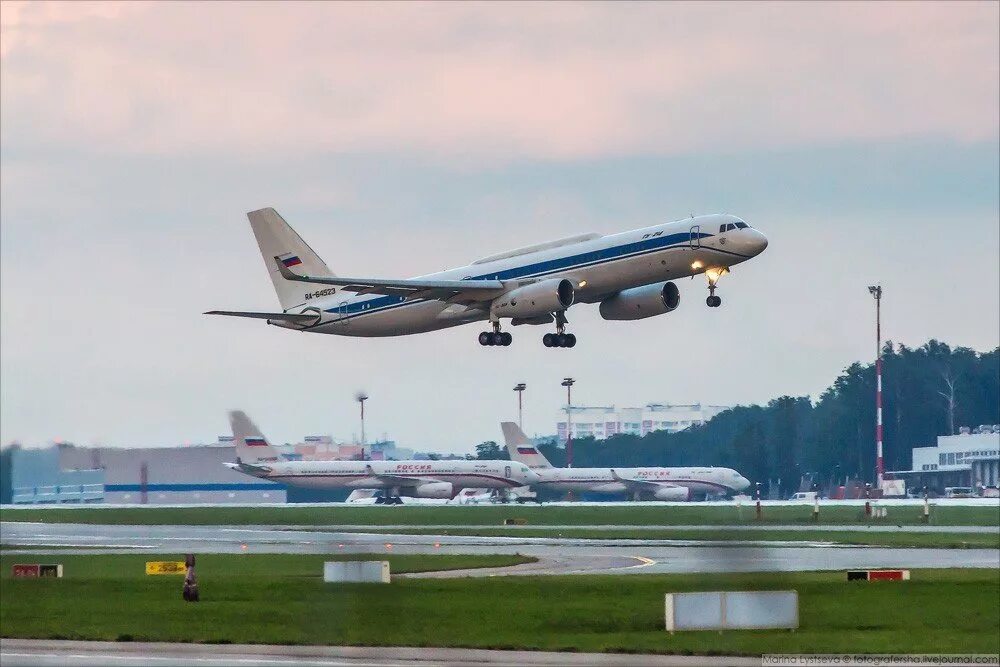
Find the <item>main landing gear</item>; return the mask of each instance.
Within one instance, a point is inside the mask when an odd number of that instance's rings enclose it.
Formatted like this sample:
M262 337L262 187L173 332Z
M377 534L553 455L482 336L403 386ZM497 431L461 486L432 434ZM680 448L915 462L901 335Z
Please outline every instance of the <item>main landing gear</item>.
M722 302L721 297L715 295L718 280L723 275L729 271L726 267L719 269L709 269L704 272L708 280L708 287L710 295L706 300L707 307L719 307Z
M380 496L375 497L375 505L402 505L403 503L402 499L399 495L398 489L385 489Z
M493 322L493 331L480 333L478 339L481 346L507 346L511 345L513 339L511 333L500 331L500 322Z
M571 348L575 346L577 341L575 335L570 333L565 333L565 326L568 322L564 311L560 311L555 313L557 329L557 334L549 333L544 335L542 340L545 347L552 347Z

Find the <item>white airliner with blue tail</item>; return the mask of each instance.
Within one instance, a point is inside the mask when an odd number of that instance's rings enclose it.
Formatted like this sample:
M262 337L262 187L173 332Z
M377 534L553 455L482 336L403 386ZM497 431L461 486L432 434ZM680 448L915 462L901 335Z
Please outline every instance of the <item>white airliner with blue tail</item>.
M635 320L671 312L679 306L679 291L673 281L703 273L708 278L708 307L718 307L722 299L715 294L718 279L732 266L755 257L767 247L767 237L736 216L720 214L700 216L611 235L584 234L488 256L466 266L410 279L338 277L272 207L248 213L250 223L279 299L282 312L212 311L206 313L267 320L269 324L306 332L365 337L410 335L478 321L489 321L492 329L479 334L479 344L507 346L513 341L510 333L501 329L504 320L513 325L555 325L555 331L542 336L545 347L574 347L576 335L566 332L566 311L576 303L598 303L601 316L607 320Z
M556 468L555 468L527 437L519 426L512 422L502 422L501 427L511 460L527 465L539 478L533 485L536 489L623 495L635 500L648 499L671 501L687 501L694 495L715 496L733 494L749 488L751 482L734 470L720 467Z

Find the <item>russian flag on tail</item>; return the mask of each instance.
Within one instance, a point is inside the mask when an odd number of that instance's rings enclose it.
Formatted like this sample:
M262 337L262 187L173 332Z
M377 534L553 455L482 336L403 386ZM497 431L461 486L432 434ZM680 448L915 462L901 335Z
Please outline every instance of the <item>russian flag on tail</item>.
M517 446L517 453L525 455L533 455L538 453L536 449L532 447Z
M246 445L251 447L258 446L267 446L266 440L261 437L247 437L245 439Z
M292 255L281 260L285 267L291 267L296 266L302 264L302 262L298 256Z

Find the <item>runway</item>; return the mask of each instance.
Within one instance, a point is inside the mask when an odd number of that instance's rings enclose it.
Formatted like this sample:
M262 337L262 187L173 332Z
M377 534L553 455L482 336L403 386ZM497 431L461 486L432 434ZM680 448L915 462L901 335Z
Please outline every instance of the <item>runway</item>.
M646 540L551 538L510 536L490 537L343 532L319 530L284 530L269 526L137 526L0 522L0 542L35 547L22 554L59 547L58 553L126 553L140 551L155 553L282 553L523 554L539 558L538 563L510 568L474 570L411 576L464 576L594 574L649 574L715 572L786 572L891 567L922 568L1000 568L1000 549L975 549L893 548L838 545L825 542L716 542L693 540Z
M284 665L298 667L473 667L484 665L495 667L554 667L563 666L598 667L692 667L704 665L760 665L760 658L715 657L504 651L469 649L405 648L244 645L229 644L223 645L4 639L0 641L0 662L6 667L45 667L69 664L86 667L170 665L208 667L238 665L242 667L271 667Z

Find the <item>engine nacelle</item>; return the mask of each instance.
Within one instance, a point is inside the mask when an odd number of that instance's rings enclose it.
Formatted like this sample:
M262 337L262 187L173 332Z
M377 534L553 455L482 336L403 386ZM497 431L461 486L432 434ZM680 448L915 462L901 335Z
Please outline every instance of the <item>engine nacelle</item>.
M675 486L662 486L653 493L654 498L658 500L669 501L685 501L689 499L689 489L685 487Z
M510 318L528 318L539 317L554 312L563 311L573 304L575 296L575 290L571 281L564 279L549 279L513 289L494 300L491 306L491 313L497 317Z
M420 498L447 499L453 498L454 494L453 484L449 482L428 482L409 489L401 489L399 495Z
M606 320L634 320L641 319L670 312L677 308L679 304L680 297L678 288L671 282L666 282L647 285L622 291L615 295L601 302L599 309L601 316Z

